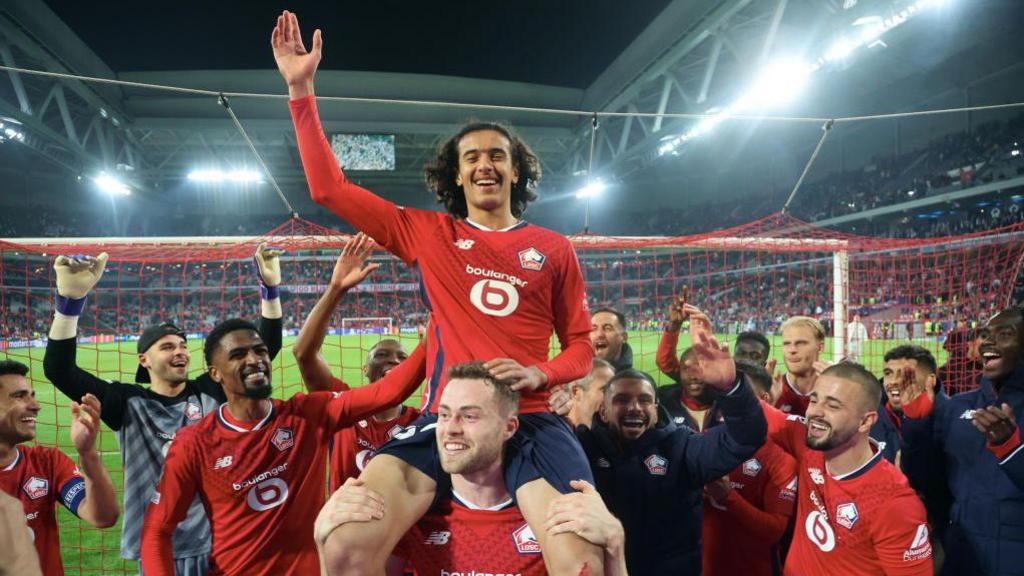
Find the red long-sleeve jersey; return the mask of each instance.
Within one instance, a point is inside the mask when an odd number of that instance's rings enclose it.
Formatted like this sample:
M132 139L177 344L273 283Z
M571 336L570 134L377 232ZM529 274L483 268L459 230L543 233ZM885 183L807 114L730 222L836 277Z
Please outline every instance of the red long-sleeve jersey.
M573 381L589 372L593 354L589 338L590 325L583 278L572 246L563 236L523 221L505 231L486 230L447 214L398 206L346 180L321 129L313 96L290 101L298 146L313 199L366 234L407 263L419 267L433 325L428 341L428 379L423 408L435 413L447 368L465 361L511 358L525 366L536 365L548 377L548 386ZM523 393L519 408L524 413L547 411L547 390ZM552 332L557 333L562 353L548 360Z
M784 414L763 404L769 424L769 438L796 458L798 467L797 511L793 541L786 560L784 572L787 576L862 576L884 574L891 576L930 576L933 572L929 531L923 505L901 472L885 459L873 442L874 456L856 471L835 477L827 472L824 453L806 447L806 428L802 417Z
M797 493L797 468L795 459L769 440L756 454L728 475L733 488L723 502L714 502L705 496L703 523L703 552L702 559L704 576L731 576L737 574L756 576L773 576L773 568L778 562L778 552L776 546L782 537L794 512Z
M532 531L517 507L512 506L498 510L471 509L450 499L430 511L413 526L396 546L393 555L406 559L420 576L453 575L496 575L539 576L547 575L539 545Z
M784 381L780 395L775 401L774 406L783 412L800 416L804 416L809 405L810 395L801 393L795 388L790 379L791 375L787 372L784 376Z
M380 447L394 436L396 432L409 425L420 416L420 411L414 408L403 406L398 417L383 422L371 416L339 431L333 436L328 464L329 484L329 492L334 492L349 478L358 477L366 465ZM330 389L338 393L350 389L342 380L334 378Z
M59 534L55 506L58 501L76 515L79 506L85 497L85 481L70 458L56 448L23 445L16 447L17 452L14 461L0 470L0 490L19 500L23 506L27 525L37 552L43 574L47 576L60 576L64 574L60 552Z
M228 414L225 405L196 424L182 429L170 446L161 478L143 523L141 559L143 572L149 576L173 575L171 539L176 526L184 518L194 497L199 494L211 524L212 538L210 574L261 576L319 573L319 565L313 537L313 523L325 500L324 475L329 438L338 430L383 409L398 403L419 385L413 374L422 369L422 363L405 361L378 382L342 393L324 392L297 394L288 401L272 400L272 408L263 420L253 423L237 423Z

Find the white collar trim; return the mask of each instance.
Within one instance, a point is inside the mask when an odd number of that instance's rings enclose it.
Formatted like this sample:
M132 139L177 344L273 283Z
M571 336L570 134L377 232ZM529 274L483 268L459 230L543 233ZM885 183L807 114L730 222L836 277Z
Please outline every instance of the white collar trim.
M218 415L222 423L231 429L238 432L251 432L259 430L263 427L273 414L274 411L272 403L269 412L252 428L250 429L243 428L233 424L225 417L224 412L227 403L223 403L218 409Z
M518 220L513 224L507 227L501 229L495 230L489 228L473 221L467 217L465 220L466 223L480 230L488 232L505 232L513 229L518 226L522 224L523 220Z
M7 466L0 471L6 472L11 470L19 463L21 455L20 450L15 446L15 457L13 461Z
M482 507L474 504L464 497L459 494L452 488L452 495L467 508L472 510L495 511L500 511L512 505L514 500L510 497L505 501L490 507Z
M847 473L836 476L832 476L833 479L838 480L842 480L861 471L882 455L882 452L879 447L877 441L869 437L869 443L874 451L874 454L861 465L855 469Z

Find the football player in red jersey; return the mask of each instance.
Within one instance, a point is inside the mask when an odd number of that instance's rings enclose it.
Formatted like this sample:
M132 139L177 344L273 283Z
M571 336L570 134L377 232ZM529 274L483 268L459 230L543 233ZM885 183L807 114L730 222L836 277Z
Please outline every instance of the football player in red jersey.
M71 402L72 420L70 436L79 456L79 466L56 448L22 445L36 438L36 422L40 409L32 385L26 377L29 371L28 366L12 360L0 361L0 490L20 500L44 576L56 576L64 574L61 559L55 505L58 501L71 512L92 526L106 528L115 525L118 515L117 498L110 477L94 447L99 428L101 406L99 400L90 394L82 398L82 403Z
M363 266L373 247L372 241L360 232L347 243L338 259L326 290L311 311L293 346L293 351L307 391L325 390L339 392L350 389L346 383L332 375L330 367L320 353L332 314L345 294L368 277L380 265L373 263ZM391 438L394 433L409 425L420 416L419 410L400 404L389 407L338 432L332 442L328 468L330 492L336 491L348 478L357 477L379 448ZM363 370L369 383L374 383L407 359L408 355L398 340L382 339L370 349Z
M283 12L270 38L278 68L287 83L298 146L313 199L372 237L385 248L420 270L424 292L431 314L425 409L419 431L434 421L447 367L481 358L495 377L512 380L521 394L519 435L527 445L508 461L505 479L541 542L549 572L576 576L584 565L599 573L603 552L572 534L547 535L540 529L550 502L560 493L572 493L571 480L592 478L584 453L567 423L546 411L551 388L583 377L589 370L594 353L588 337L590 327L583 279L573 248L565 237L520 219L528 203L536 198L535 188L541 172L539 159L508 127L491 123L469 124L440 146L438 156L425 169L427 183L448 213L402 208L346 180L322 131L313 94L313 78L320 60L322 37L316 30L310 51L303 45L295 14ZM393 504L388 518L361 526L339 528L349 545L349 572L382 574L387 557L400 538L424 513L446 482L430 433L417 442L385 445L360 477ZM548 358L552 332L557 335L563 350L552 359Z
M784 412L804 416L809 400L809 395L819 374L828 367L828 363L819 359L824 349L825 333L821 323L814 319L804 316L794 316L787 319L781 326L783 356L788 372L776 376L772 394L777 408ZM774 362L769 361L769 370L774 370Z
M890 575L931 575L933 571L929 533L924 507L902 473L884 458L878 445L868 435L877 418L882 390L878 379L859 364L843 362L823 370L810 391L806 419L764 406L769 423L769 437L796 458L798 466L797 514L793 540L785 564L785 574L794 576L883 574Z
M794 514L797 483L795 459L768 439L755 454L728 475L706 486L702 524L703 544L702 564L704 576L711 576L740 574L770 576L778 573L780 562L778 546ZM756 394L762 401L769 402L772 377L762 366L743 362L736 362L737 370L746 375Z
M514 503L505 483L502 462L506 447L519 425L517 414L518 394L509 387L509 382L495 380L481 362L456 365L449 373L449 384L442 393L438 421L434 431L443 469L450 474L452 483L449 497L417 522L398 544L389 563L388 574L401 574L406 561L410 562L418 574L519 574L537 576L546 574L537 539ZM621 524L610 513L591 485L582 482L573 484L579 493L560 496L553 502L545 527L555 533L572 532L604 549L607 574L624 574L624 538ZM354 478L334 494L317 519L316 533L323 557L324 574L343 574L345 565L338 558L347 553L339 540L330 536L339 525L348 522L364 522L385 516L383 499Z
M296 395L287 401L271 399L271 364L268 349L251 322L233 318L217 325L205 339L204 354L211 378L222 386L229 401L199 422L181 429L170 446L162 476L144 519L142 543L142 570L148 576L173 574L172 535L196 495L200 496L211 523L213 536L210 566L211 574L258 576L311 574L319 570L313 532L314 516L324 503L324 477L328 439L340 429L406 398L423 379L424 355L421 346L404 363L376 383L341 393L323 392Z

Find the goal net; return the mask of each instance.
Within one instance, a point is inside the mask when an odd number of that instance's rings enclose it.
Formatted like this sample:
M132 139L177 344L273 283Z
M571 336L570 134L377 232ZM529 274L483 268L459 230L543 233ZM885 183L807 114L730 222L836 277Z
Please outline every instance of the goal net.
M903 342L923 345L961 376L946 383L949 393L969 389L977 372L967 333L1009 303L1022 259L1024 224L967 236L906 240L867 238L819 228L782 215L775 215L746 225L697 236L663 237L572 236L585 278L590 308L610 306L626 314L634 365L667 383L655 365L655 353L672 298L688 287L690 302L707 311L718 334L729 343L742 331L763 331L772 343L772 354L783 367L779 325L790 315L810 315L820 320L827 328L826 361L853 355L880 376L885 351ZM41 370L45 339L53 313L54 286L53 259L56 254L111 254L104 276L89 299L79 325L78 366L107 379L132 382L138 364L134 341L143 327L166 320L188 331L193 376L203 370L202 338L218 321L235 316L255 319L259 313L259 295L252 255L260 241L283 248L281 297L284 311L285 347L273 363L275 395L284 398L303 389L289 346L328 281L336 258L349 237L300 219L292 219L262 236L249 238L26 239L0 242L0 356L27 363L41 405L37 442L75 453L69 439L69 400L47 382ZM346 295L335 313L321 353L339 377L355 385L364 383L361 368L369 348L383 337L399 339L410 351L428 317L420 298L417 271L380 251L372 257L382 266L357 289ZM61 545L68 574L137 573L136 564L119 559L119 529L94 530L61 512ZM104 428L99 444L117 485L123 481L114 434ZM689 343L684 335L679 350Z

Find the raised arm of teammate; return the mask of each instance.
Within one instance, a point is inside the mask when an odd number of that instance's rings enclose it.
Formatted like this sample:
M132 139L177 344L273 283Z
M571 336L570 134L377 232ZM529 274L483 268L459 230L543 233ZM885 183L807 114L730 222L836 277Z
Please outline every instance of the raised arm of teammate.
M44 374L51 383L66 396L74 400L80 399L87 394L91 394L103 402L109 383L78 367L76 361L76 337L79 318L84 308L87 296L101 278L109 256L104 252L95 257L78 256L74 257L58 256L54 263L57 290L56 309L43 359ZM106 422L114 429L119 428L119 422Z
M675 382L680 382L680 371L679 356L677 349L680 332L684 318L683 306L685 302L685 296L679 296L673 299L669 307L669 319L662 334L656 353L656 363L660 371Z
M373 249L373 243L369 238L360 232L347 243L335 264L329 284L311 311L293 345L292 350L297 362L304 383L308 391L329 390L335 381L329 366L320 353L332 315L345 293L360 283L380 265L375 263L364 266L365 259Z
M257 248L254 257L260 284L261 300L261 315L257 328L264 342L267 346L271 360L275 359L283 345L283 312L280 297L280 284L282 280L280 257L283 251L276 248L268 247L266 243L261 243Z
M323 133L314 97L313 79L321 57L322 37L320 30L314 31L311 49L307 50L302 40L297 18L293 13L286 11L279 16L271 37L271 43L278 68L289 89L290 107L300 155L310 189L311 198L371 237L384 247L410 264L415 260L415 235L405 219L408 215L392 203L348 181L338 164Z
M87 394L82 399L81 404L73 401L71 405L72 421L70 435L79 457L79 470L84 480L84 498L78 506L77 515L83 520L95 527L104 528L112 526L116 523L119 513L117 498L110 476L103 464L95 445L100 423L101 404L95 395Z

